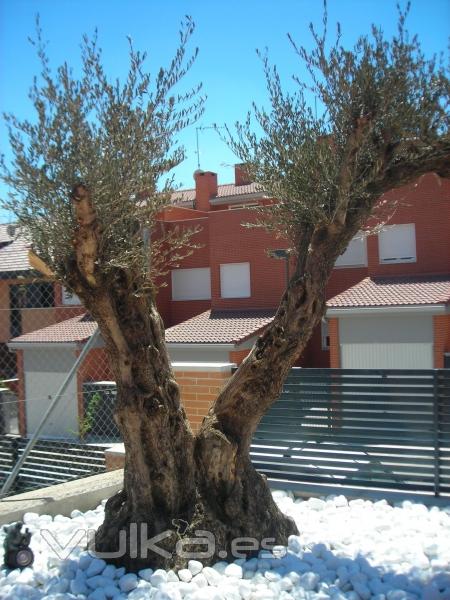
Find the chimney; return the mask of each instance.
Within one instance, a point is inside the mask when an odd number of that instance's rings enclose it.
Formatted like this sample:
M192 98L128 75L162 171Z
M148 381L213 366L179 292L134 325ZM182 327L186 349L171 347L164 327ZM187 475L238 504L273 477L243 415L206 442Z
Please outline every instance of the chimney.
M235 164L235 185L237 186L250 184L251 182L245 163L240 163L242 164Z
M218 191L217 174L213 172L207 172L200 170L196 170L194 173L196 196L195 209L202 211L210 211L210 199L216 197Z

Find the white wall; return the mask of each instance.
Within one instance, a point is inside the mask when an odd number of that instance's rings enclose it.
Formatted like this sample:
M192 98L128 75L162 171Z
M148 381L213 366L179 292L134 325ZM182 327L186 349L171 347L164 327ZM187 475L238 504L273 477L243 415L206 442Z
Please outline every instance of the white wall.
M341 368L347 368L366 369L370 368L389 369L424 369L433 368L433 325L432 316L397 316L351 316L339 318L339 337L341 357Z
M76 359L75 349L66 347L52 348L45 347L38 349L24 349L25 391L27 431L28 435L32 434L39 424L50 402L49 396L53 396L63 382L66 376ZM78 406L76 374L63 395L41 434L44 437L69 438L76 438L75 433L78 429Z
M220 363L229 362L229 351L231 350L218 348L213 346L210 348L199 348L192 344L182 348L181 347L173 348L169 343L168 348L171 362L216 362Z

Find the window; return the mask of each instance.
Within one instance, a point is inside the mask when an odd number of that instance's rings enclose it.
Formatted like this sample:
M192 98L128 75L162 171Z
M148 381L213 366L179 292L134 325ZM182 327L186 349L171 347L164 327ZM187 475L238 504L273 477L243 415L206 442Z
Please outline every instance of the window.
M251 296L250 279L250 263L246 262L247 263L240 263L220 264L220 274L221 296L223 298L247 298Z
M398 225L385 226L378 235L379 255L380 263L391 263L412 262L416 262L416 249L415 228L415 224L402 224Z
M71 305L69 306L77 305L81 305L81 302L79 298L76 294L71 292L64 287L62 287L62 304L65 305Z
M52 283L44 282L35 282L37 283L21 284L17 284L10 286L11 300L11 308L18 308L22 309L29 308L48 308L54 306L54 289Z
M366 238L363 234L359 234L351 240L344 253L339 256L335 263L335 267L348 267L367 266L367 249Z
M211 288L210 267L205 268L177 269L171 271L172 289L172 300L176 301L187 300L206 300L211 299Z
M321 322L321 334L322 346L322 350L329 350L330 348L330 341L329 334L328 319L324 318L323 318Z
M229 205L229 210L244 209L255 207L259 206L257 202L253 202L255 203L237 204L233 205Z

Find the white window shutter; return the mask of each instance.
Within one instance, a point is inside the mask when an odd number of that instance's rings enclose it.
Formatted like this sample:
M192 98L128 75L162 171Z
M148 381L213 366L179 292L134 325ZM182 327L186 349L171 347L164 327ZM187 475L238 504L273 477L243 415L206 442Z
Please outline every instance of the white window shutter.
M352 239L343 254L339 256L335 263L335 267L346 267L367 266L367 248L366 237L361 234Z
M172 300L176 301L187 300L207 300L211 299L211 286L210 267L204 268L176 269L171 271L172 289Z
M223 298L247 298L251 296L250 275L250 263L247 262L243 263L238 263L220 264L220 274L221 296Z
M381 263L412 262L416 262L416 249L415 224L401 224L397 225L385 226L378 235L379 251L379 259Z

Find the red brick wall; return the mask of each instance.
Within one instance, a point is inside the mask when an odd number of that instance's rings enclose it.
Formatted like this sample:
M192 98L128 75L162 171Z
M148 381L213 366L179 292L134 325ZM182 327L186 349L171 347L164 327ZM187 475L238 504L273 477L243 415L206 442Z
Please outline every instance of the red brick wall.
M413 275L431 273L450 273L450 180L439 179L433 174L427 174L413 184L392 191L385 195L385 199L399 198L399 205L389 224L398 224L415 223L417 261L413 263L379 264L378 243L378 236L369 236L368 243L369 275L374 276L388 276Z
M267 256L267 249L283 248L287 247L286 241L276 240L274 236L259 228L251 229L242 226L243 223L252 221L255 216L250 210L226 210L216 211L209 214L211 280L212 284L212 307L219 309L269 308L277 307L286 282L285 269L285 261L273 259ZM221 299L220 280L220 264L250 262L251 298Z
M229 359L231 363L236 363L234 364L239 365L249 353L251 349L244 349L246 350L233 351L229 352Z
M340 362L339 339L339 322L338 318L329 318L328 329L330 341L330 368L340 368Z
M450 352L450 315L437 315L433 317L434 341L434 368L444 368L444 352Z
M230 376L231 372L176 371L175 376L180 388L181 398L193 431L197 432L212 403L216 398L221 389Z

